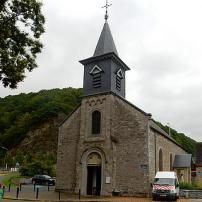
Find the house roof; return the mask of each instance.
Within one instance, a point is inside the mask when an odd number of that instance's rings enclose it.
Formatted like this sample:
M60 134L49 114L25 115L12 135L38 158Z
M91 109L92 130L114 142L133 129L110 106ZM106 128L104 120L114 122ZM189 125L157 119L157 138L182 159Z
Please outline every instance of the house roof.
M202 142L198 143L197 142L196 151L196 165L202 165Z
M191 167L192 159L192 155L190 154L185 154L181 155L175 155L174 163L173 164L173 168L187 168Z

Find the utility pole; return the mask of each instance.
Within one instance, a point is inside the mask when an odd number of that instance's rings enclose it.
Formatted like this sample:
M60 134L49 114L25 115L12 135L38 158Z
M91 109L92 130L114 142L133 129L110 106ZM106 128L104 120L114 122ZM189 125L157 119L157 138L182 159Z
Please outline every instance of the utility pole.
M169 136L171 136L170 125L170 123L167 123L168 128L168 132Z

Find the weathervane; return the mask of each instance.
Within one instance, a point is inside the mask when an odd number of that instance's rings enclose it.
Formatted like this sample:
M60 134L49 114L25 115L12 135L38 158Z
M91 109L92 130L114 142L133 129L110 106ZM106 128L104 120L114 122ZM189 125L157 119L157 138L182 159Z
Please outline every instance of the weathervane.
M108 14L108 8L113 4L109 4L108 1L109 0L106 0L106 5L101 8L106 8L105 20L107 21L109 17Z

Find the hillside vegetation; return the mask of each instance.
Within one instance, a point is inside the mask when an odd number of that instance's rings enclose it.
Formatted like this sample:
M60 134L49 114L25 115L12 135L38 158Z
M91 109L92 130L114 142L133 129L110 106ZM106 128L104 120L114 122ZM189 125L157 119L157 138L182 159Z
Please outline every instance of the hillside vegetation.
M4 98L0 98L0 146L3 146L9 149L6 161L12 164L23 161L32 162L32 159L36 157L39 162L43 155L50 154L48 158L51 162L55 162L56 160L57 143L58 129L58 123L70 114L70 112L74 109L81 103L82 93L82 89L66 88L64 89L43 90L37 93L22 94L13 96L8 96ZM171 129L171 136L181 145L191 153L195 155L196 142L182 133L178 133L175 129ZM5 154L6 152L0 149L0 166L5 162ZM161 124L162 123L156 122L160 127L168 133L168 127ZM58 120L58 116L63 113L62 119ZM14 155L16 159L13 161ZM10 154L10 160L8 159Z
M0 98L0 143L6 148L10 149L20 144L25 137L26 133L32 128L49 119L56 116L61 112L67 115L77 106L80 104L82 95L82 90L80 89L67 88L63 89L43 90L37 93L22 94L14 96L8 96L4 98Z

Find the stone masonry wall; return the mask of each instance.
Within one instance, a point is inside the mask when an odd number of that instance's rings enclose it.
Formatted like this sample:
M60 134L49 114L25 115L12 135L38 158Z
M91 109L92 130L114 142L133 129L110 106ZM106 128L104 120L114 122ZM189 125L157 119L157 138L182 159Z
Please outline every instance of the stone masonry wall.
M99 95L95 96L83 98L81 106L81 120L80 137L78 147L77 160L76 167L77 169L76 190L77 193L80 188L82 195L86 195L87 178L86 161L88 155L92 152L97 152L101 155L102 159L102 170L101 195L111 195L112 187L112 183L105 184L106 177L112 177L112 148L110 136L110 111L111 105L109 95ZM93 135L91 130L92 126L92 113L96 110L101 111L101 133L97 135Z
M150 186L148 184L148 175L149 177L148 168L148 137L147 133L148 125L148 116L144 113L137 109L118 97L113 95L108 94L106 95L102 95L87 97L82 100L81 111L81 121L80 138L78 146L77 160L76 169L77 167L76 193L80 187L82 194L86 195L86 181L87 175L85 162L86 164L87 153L95 149L103 155L102 180L102 184L101 195L111 195L113 191L121 191L122 194L129 195L146 195ZM91 124L92 122L91 117L93 110L98 110L102 113L101 124L101 134L97 136L91 134ZM106 183L106 178L110 178L110 183Z
M159 171L159 151L161 148L163 155L163 170L166 171L170 171L170 155L172 155L172 164L174 160L176 154L186 154L187 152L183 150L183 149L173 142L161 134L156 131L155 131L152 129L150 129L149 132L149 159L150 179L150 183L152 183L154 178L157 171Z
M202 167L196 167L196 181L201 184L202 184Z
M79 138L80 126L80 115L81 111L80 107L60 126L59 130L58 143L57 165L56 175L57 179L56 184L56 189L59 190L64 190L70 192L74 192L75 187L76 171L76 162L77 146Z
M150 185L148 183L149 172L148 157L148 118L147 114L137 109L126 102L115 96L111 96L112 104L112 116L111 135L116 141L115 145L116 151L115 156L116 154L115 162L116 160L116 182L115 186L116 190L120 191L124 195L148 195Z
M170 153L173 157L172 160L173 162L175 154L185 154L186 152L181 148L170 140L166 138L155 130L149 128L150 116L121 98L112 94L107 94L103 95L96 95L83 98L81 106L60 126L58 142L57 175L57 180L56 189L65 190L70 192L77 193L81 188L81 194L86 196L87 184L87 158L92 152L96 152L101 158L102 163L101 166L102 173L101 184L101 195L111 195L113 191L119 191L124 195L135 195L148 196L151 190L150 183L152 182L159 165L159 150L162 149L163 153L163 160L164 170L170 170ZM96 135L92 133L92 113L96 110L101 111L101 133Z

